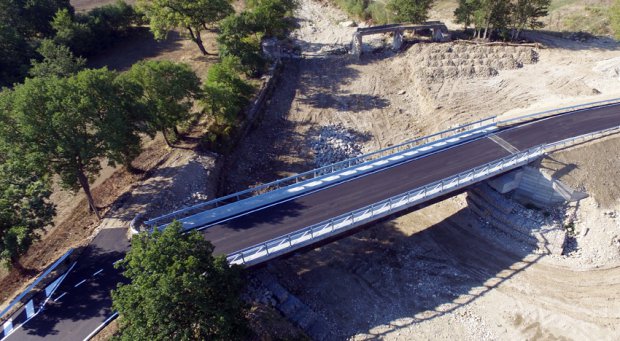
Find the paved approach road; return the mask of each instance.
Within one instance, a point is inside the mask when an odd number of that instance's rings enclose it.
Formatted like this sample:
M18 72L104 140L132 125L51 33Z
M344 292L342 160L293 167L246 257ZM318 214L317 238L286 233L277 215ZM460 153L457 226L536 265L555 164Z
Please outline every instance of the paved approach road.
M479 138L412 161L407 161L393 167L310 193L234 218L202 230L204 237L214 243L216 254L225 254L245 248L387 198L506 156L515 151L580 135L620 125L620 105L612 105L565 114L502 130L490 137ZM8 337L7 340L28 340L44 338L54 340L82 340L111 315L109 292L121 278L111 264L123 255L129 247L122 233L113 231L97 237L91 245L93 252L81 257L77 267L66 279L56 292L53 303Z

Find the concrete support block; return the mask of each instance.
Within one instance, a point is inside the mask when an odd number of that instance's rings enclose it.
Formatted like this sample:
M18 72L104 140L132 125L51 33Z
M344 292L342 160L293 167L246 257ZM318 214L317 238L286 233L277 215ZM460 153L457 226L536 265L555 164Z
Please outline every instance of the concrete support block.
M361 56L362 50L362 35L358 33L354 33L352 41L351 52L354 55L358 57Z
M401 49L403 42L403 32L400 30L396 30L394 33L393 41L392 44L392 48L394 51L398 51Z
M518 187L521 181L523 175L523 171L520 169L513 171L500 176L489 180L488 183L490 186L498 192L504 194L514 190Z

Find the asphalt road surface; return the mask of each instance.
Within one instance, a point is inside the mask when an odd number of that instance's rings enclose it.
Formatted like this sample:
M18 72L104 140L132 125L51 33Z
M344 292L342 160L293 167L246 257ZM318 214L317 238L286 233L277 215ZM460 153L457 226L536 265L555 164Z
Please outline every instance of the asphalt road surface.
M225 254L242 249L371 204L437 180L448 177L508 155L516 150L520 150L620 125L620 104L565 114L502 130L493 139L486 137L469 142L414 160L405 162L382 171L361 176L352 180L294 198L212 226L202 231L203 236L214 244L216 254ZM112 315L109 292L122 278L112 266L113 262L123 257L129 246L125 238L125 229L103 230L95 239L85 254L81 256L77 266L66 278L43 311L32 318L20 328L16 328L6 340L31 340L44 338L52 340L82 340Z

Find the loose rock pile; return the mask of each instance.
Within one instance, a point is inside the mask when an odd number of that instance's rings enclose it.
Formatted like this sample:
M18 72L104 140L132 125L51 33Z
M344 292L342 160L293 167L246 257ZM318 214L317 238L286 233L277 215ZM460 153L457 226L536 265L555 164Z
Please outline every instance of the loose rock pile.
M459 78L488 77L497 75L499 70L506 70L519 68L526 64L532 64L537 62L538 56L536 49L526 46L497 46L450 44L417 44L408 51L411 57L411 65L416 75L427 81Z
M311 140L310 144L315 156L315 167L321 167L361 155L362 153L362 146L356 133L340 125L330 125L320 128L317 136Z

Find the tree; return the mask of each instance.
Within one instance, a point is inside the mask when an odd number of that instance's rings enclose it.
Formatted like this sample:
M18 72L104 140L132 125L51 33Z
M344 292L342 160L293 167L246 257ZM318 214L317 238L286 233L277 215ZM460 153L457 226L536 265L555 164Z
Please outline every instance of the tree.
M239 112L244 108L253 92L253 87L239 77L238 73L241 66L238 59L231 56L227 56L219 63L215 64L209 69L206 82L203 87L204 97L202 101L208 111L218 120L220 124L233 125Z
M151 234L145 232L133 237L132 247L123 260L115 266L124 269L123 275L129 280L129 284L121 284L112 292L113 306L120 314L120 340L226 340L243 339L246 328L242 312L243 307L240 297L244 284L240 266L229 266L224 256L213 257L213 246L196 231L185 233L180 223L174 222L161 231L157 229Z
M29 70L29 74L34 77L44 77L51 76L66 77L76 73L84 67L86 63L86 59L79 57L75 57L69 48L63 45L59 45L48 39L43 39L37 51L43 58L42 61L32 60L31 61L32 68Z
M458 23L463 24L465 30L473 23L474 19L474 13L479 4L479 0L459 0L459 6L454 10L455 22Z
M54 42L60 45L64 45L69 47L75 55L83 56L94 50L93 34L91 28L85 23L75 21L71 13L66 10L61 10L57 12L52 21L52 26L56 33L54 37Z
M387 9L393 12L393 20L397 22L405 22L420 23L426 21L428 17L428 12L432 4L433 0L390 0L387 5Z
M510 7L511 17L510 17L512 32L511 39L515 40L519 38L521 32L528 27L534 29L543 27L545 24L538 19L548 15L548 8L550 4L550 0L514 0Z
M255 21L255 17L251 12L245 11L237 15L232 15L224 19L220 25L220 33L217 39L219 46L219 52L222 57L231 56L237 57L243 66L244 72L248 75L257 75L264 69L266 62L262 56L260 42L262 38L262 34L257 34L258 28Z
M186 30L192 40L196 43L200 50L204 55L208 54L202 40L201 33L209 28L210 25L219 21L230 14L234 12L229 0L197 0L193 1L177 0L139 0L138 3L139 8L149 20L150 28L156 39L164 39L168 32L176 28L180 28Z
M35 49L37 40L51 36L53 32L50 21L58 9L72 9L68 0L39 0L35 1L21 0L0 0L0 87L10 85L15 82L19 82L27 75L30 59L36 56Z
M127 154L136 150L123 144L139 145L138 129L139 119L131 111L132 107L126 107L127 100L122 99L124 95L115 84L116 73L104 69L84 70L68 78L51 77L26 79L25 83L15 87L11 94L12 106L9 115L13 120L17 135L24 141L23 145L42 157L49 166L50 170L59 175L63 185L67 188L75 190L81 187L85 193L91 210L100 218L99 213L90 189L90 181L101 170L101 160L105 157L111 165L120 162L125 162L136 154Z
M298 7L298 0L248 0L248 7L250 10L253 17L253 30L261 32L268 37L274 36L283 37L288 30L294 27L294 22L291 20L287 20L287 17L292 15L294 10Z
M120 76L121 83L138 85L141 89L140 100L150 115L149 120L152 130L162 132L168 146L172 146L168 137L167 132L171 130L178 134L177 125L189 119L193 101L199 97L200 91L200 80L187 64L175 63L168 61L143 61L133 65L131 69Z
M51 193L50 180L36 154L26 153L23 147L11 132L9 127L13 123L8 116L1 115L7 113L12 105L8 90L0 94L0 235L0 262L8 266L13 266L21 270L18 260L19 256L26 252L29 247L36 238L39 230L51 224L55 212L53 204L48 199Z
M612 4L610 18L612 30L614 31L614 35L616 39L620 40L620 0L615 0L613 6Z
M19 81L27 74L28 66L26 61L34 55L34 50L26 38L16 29L8 24L0 20L0 87L7 86Z
M14 28L21 34L28 39L34 38L49 37L53 34L53 31L50 22L57 11L65 9L73 13L73 7L71 7L69 0L0 0L0 21Z

